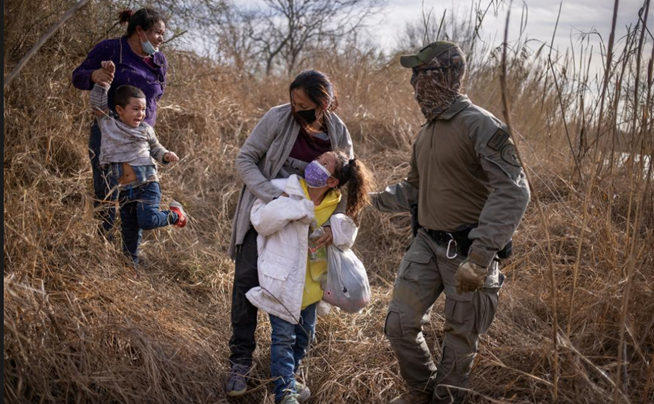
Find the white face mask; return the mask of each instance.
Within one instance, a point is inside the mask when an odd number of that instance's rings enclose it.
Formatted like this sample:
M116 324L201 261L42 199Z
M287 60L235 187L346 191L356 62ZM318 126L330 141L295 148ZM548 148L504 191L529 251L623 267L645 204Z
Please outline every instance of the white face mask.
M143 52L144 52L149 56L151 56L157 52L157 51L154 47L150 42L149 40L145 40L147 41L141 43Z
M144 42L141 38L141 41L142 50L146 55L151 56L157 52L157 50L146 37L145 41Z

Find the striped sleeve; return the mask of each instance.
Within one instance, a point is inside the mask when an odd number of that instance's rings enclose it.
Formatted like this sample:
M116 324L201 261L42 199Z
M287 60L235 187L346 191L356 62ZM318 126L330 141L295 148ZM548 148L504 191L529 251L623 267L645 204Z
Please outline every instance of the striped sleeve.
M91 92L90 99L90 103L93 110L98 110L104 112L108 111L108 93L107 89L102 86L98 84L95 84Z

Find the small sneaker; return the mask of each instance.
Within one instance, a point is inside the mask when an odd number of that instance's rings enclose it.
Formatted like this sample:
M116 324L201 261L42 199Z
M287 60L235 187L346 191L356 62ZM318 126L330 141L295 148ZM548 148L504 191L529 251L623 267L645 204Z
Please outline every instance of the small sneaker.
M308 401L311 396L311 392L308 386L300 382L296 381L295 383L295 387L297 394L297 400L299 403L303 403L307 401Z
M182 205L176 201L172 201L169 206L170 206L170 210L178 215L178 220L174 224L174 226L182 228L186 225L187 221L187 217Z
M234 364L231 369L229 378L226 385L226 394L231 397L235 397L239 396L243 394L247 391L247 375L250 369L248 366L238 364Z
M277 404L300 404L300 401L298 401L298 395L296 394L290 394L286 396Z
M331 308L330 304L322 300L320 300L317 305L316 312L318 317L319 316L327 316L330 312Z
M139 273L138 266L136 263L132 262L130 263L126 263L126 265L125 266L128 271L133 279L138 279L139 277Z

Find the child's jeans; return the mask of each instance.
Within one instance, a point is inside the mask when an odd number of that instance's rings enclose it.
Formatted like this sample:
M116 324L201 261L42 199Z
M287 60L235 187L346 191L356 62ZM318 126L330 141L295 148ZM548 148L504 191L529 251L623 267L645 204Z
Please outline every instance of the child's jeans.
M150 182L134 188L130 186L121 189L119 196L120 213L122 228L123 247L126 254L131 257L134 262L138 264L138 252L143 230L149 230L167 226L176 223L178 219L178 215L170 210L160 211L159 206L161 199L161 192L159 182Z
M279 403L286 395L297 393L295 385L295 375L299 367L301 361L306 354L315 329L316 319L316 308L317 304L312 304L301 311L301 320L299 324L295 325L271 314L270 319L272 330L271 361L271 375L274 380L274 386L275 402Z

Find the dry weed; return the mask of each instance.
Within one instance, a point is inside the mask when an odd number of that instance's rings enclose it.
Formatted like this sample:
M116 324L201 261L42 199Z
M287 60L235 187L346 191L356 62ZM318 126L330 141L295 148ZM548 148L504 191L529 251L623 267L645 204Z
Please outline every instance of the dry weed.
M234 209L241 186L233 167L234 158L250 130L268 108L287 101L288 77L271 77L263 79L180 52L167 52L175 71L159 110L157 130L162 143L179 154L182 162L160 170L165 203L173 198L185 204L191 219L187 228L147 232L143 245L144 266L140 278L133 280L116 240L107 241L96 234L92 208L91 176L86 145L91 118L87 106L88 94L71 88L68 77L89 46L67 28L43 49L4 94L5 135L4 140L4 400L15 403L99 402L204 403L227 402L222 387L226 377L233 265L226 255ZM552 241L559 300L559 403L609 402L613 394L618 352L623 350L627 378L621 392L631 403L654 401L651 377L654 346L653 234L652 191L639 198L646 184L639 172L623 165L612 170L613 186L608 193L605 178L591 189L587 224L581 221L586 193L574 172L556 95L538 62L520 59L509 66L514 122L523 152L541 201ZM318 320L317 337L302 371L317 403L385 403L403 389L397 365L382 329L396 269L410 238L408 215L384 215L366 210L356 250L367 266L373 289L372 305L357 315L333 313ZM470 402L549 403L553 387L551 340L552 318L544 226L531 206L515 237L516 253L503 267L507 277L498 315L488 334L482 337L471 380ZM383 64L370 55L360 54L353 65L342 55L331 55L306 66L326 70L340 89L341 106L338 112L351 130L357 155L373 169L380 188L401 179L407 172L412 140L422 122L408 82L408 74L395 63ZM471 99L501 117L498 62L490 60L470 74L466 86ZM253 391L235 403L273 403L269 380L269 323L261 314ZM442 300L437 303L424 334L438 356L443 321ZM626 319L621 318L630 244L638 240ZM582 245L574 306L569 307L578 242ZM5 51L16 60L26 49L24 44ZM594 162L587 159L582 170L585 177L594 173ZM585 128L581 119L569 124L573 134ZM623 319L626 331L623 346L618 346ZM12 36L30 44L15 27ZM642 217L635 219L636 204L641 203ZM641 220L637 235L633 233L635 220ZM643 133L651 137L651 121Z

